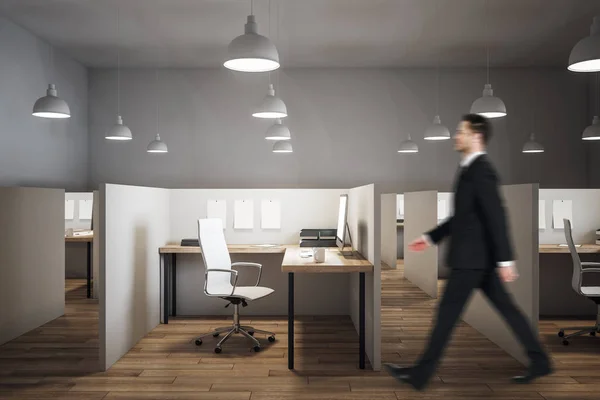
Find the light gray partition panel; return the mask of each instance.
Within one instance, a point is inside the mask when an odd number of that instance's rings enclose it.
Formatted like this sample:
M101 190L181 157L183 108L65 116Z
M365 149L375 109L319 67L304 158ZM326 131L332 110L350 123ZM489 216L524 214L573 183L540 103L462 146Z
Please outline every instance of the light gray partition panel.
M448 245L448 241L444 241L438 245L438 278L443 279L447 278L449 276L450 270L446 263L446 257ZM453 215L454 212L453 207L453 193L447 192L438 192L438 202L443 199L446 203L447 210L448 212L448 216ZM438 213L438 224L443 222L446 218Z
M166 242L169 236L169 190L154 188L105 184L100 187L100 329L100 357L101 367L107 369L136 344L142 337L160 323L160 273L158 248Z
M397 235L398 237L396 218L396 199L397 195L394 193L389 194L381 194L381 261L385 263L392 268L396 268L397 256Z
M438 269L438 249L434 247L429 248L424 251L419 253L408 250L408 244L437 225L437 191L424 191L404 193L404 251L405 277L430 296L436 299L437 295Z
M92 296L95 300L99 298L99 282L101 278L100 273L99 263L100 255L99 245L100 241L99 237L101 236L100 229L100 222L99 191L95 190L93 193L93 215L92 217L94 222L93 226L94 236L92 244L92 248L93 254L92 253L93 281L93 289Z
M197 238L197 219L207 217L207 200L225 200L227 209L225 237L228 244L299 244L299 231L304 228L337 228L339 196L349 191L345 189L171 189L170 194L170 243L179 243L184 238ZM300 315L348 315L348 277L337 274L295 274L295 312ZM204 279L202 257L197 255L177 255L177 315L231 315L231 308L225 309L223 300L206 297L203 292ZM232 261L252 261L264 264L261 284L273 288L276 293L252 303L241 311L242 318L252 315L287 315L287 274L281 273L281 255L233 255ZM234 202L239 199L252 199L254 204L254 228L247 230L234 230ZM261 202L264 198L280 200L281 212L281 229L261 229ZM240 275L250 275L250 282L254 276L253 271L243 269Z
M545 200L545 221L546 229L539 230L539 242L542 244L566 244L566 240L564 234L564 229L554 229L552 223L553 200L571 200L573 217L572 222L572 231L573 239L576 244L595 243L596 237L595 231L600 229L600 189L539 189L539 200Z
M505 202L511 239L515 253L516 263L520 276L516 281L505 285L537 334L538 330L539 310L538 221L538 184L527 184L525 185L510 185L502 187L502 192ZM520 362L526 363L528 359L520 344L502 318L490 304L480 291L476 291L467 306L463 315L463 320L469 324Z
M87 243L80 243L73 242L66 243L65 258L65 266L66 278L86 278L87 258ZM74 200L74 219L64 220L64 225L65 229L84 229L89 230L91 227L91 220L85 220L80 218L79 205L79 200L93 200L93 192L67 192L65 195L65 200Z
M7 342L64 314L65 296L64 189L6 187L0 189L0 276L0 344Z
M348 199L348 223L352 238L354 248L374 265L374 272L365 275L365 323L366 353L375 371L379 370L381 366L381 238L381 192L378 185L373 184L350 189ZM359 279L358 274L353 274L350 278L350 315L358 331L359 325Z

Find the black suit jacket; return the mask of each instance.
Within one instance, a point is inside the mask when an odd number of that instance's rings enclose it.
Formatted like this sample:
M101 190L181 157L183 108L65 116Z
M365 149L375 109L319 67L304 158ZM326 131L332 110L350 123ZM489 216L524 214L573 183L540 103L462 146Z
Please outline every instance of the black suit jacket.
M514 260L508 233L508 226L502 200L499 193L499 181L496 173L487 156L483 154L474 159L470 165L462 168L454 186L454 215L434 229L427 233L430 239L436 244L446 238L450 239L446 260L448 267L456 269L486 269L496 267L498 262Z

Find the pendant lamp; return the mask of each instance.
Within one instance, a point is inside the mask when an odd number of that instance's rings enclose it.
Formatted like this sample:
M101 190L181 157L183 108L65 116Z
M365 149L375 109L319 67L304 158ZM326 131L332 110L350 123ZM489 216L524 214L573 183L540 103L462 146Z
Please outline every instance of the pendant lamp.
M531 133L529 141L524 144L522 151L524 153L542 153L545 151L544 150L543 146L539 143L535 141L535 138L534 133Z
M147 145L147 153L167 153L168 149L166 143L161 140L159 132L159 104L158 81L158 69L156 69L156 92L157 90L156 97L156 127L157 131L155 139Z
M568 70L575 72L596 72L600 71L600 16L595 16L590 29L590 35L580 40L572 49L569 57Z
M275 153L293 153L292 144L287 140L284 141L278 141L274 143L272 152Z
M132 135L131 131L127 126L123 124L122 116L120 114L120 49L117 42L117 114L116 123L108 130L106 134L105 139L110 140L123 141L127 141L132 139ZM118 42L120 39L120 20L119 9L117 6L117 34Z
M415 142L411 140L411 137L409 133L407 140L403 141L400 146L398 153L417 153L418 151L418 146Z
M251 0L251 14L248 15L244 34L233 39L228 46L228 58L223 65L230 70L245 72L262 72L273 71L280 67L279 60L279 55L276 46L265 36L258 34L258 28L255 17L253 14L253 1Z
M277 140L275 141L284 140L290 140L291 136L289 128L282 123L281 119L277 119L275 123L268 129L265 135L265 140Z
M287 117L287 108L284 102L279 97L275 96L275 92L274 87L272 83L270 83L267 95L264 98L261 103L256 109L252 116L259 118L282 118Z
M68 105L64 100L59 98L57 94L57 90L55 84L49 84L48 87L46 96L39 98L34 105L32 114L33 116L51 119L57 119L70 118L70 110Z
M593 140L600 140L600 116L599 118L600 113L595 113L597 114L593 117L592 124L585 129L582 135L582 140L590 141ZM600 81L599 77L600 73L596 73L596 110L600 109Z

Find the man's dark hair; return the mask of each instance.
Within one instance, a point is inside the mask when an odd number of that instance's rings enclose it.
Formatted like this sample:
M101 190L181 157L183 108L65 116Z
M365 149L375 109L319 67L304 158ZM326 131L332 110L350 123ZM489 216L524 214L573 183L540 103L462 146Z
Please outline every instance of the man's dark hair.
M462 116L462 121L465 121L469 123L471 128L475 133L479 133L482 135L484 144L487 144L491 138L492 134L492 128L490 123L488 119L478 114L467 114Z

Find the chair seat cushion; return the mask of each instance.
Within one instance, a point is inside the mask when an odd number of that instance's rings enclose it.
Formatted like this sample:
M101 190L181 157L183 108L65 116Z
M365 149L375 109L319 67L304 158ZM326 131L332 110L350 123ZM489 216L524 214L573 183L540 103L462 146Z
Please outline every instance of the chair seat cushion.
M581 288L581 292L585 294L587 296L593 297L594 296L599 296L600 298L600 287L596 286L584 286L582 287Z
M224 296L229 297L237 297L242 298L246 300L255 300L269 295L275 291L270 288L258 286L239 286L235 288L233 295L230 295L230 293L224 294Z

